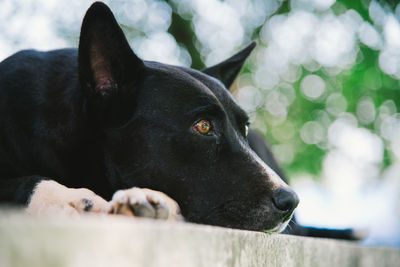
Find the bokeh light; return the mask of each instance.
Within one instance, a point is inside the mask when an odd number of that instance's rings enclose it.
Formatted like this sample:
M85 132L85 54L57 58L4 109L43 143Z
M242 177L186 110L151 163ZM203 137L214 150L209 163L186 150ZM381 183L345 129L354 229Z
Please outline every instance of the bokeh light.
M250 115L252 126L267 138L275 155L302 200L297 215L299 222L319 226L368 228L371 232L364 244L380 244L400 246L400 82L400 3L371 0L352 1L338 0L249 0L173 0L169 1L147 0L118 1L107 0L126 34L133 49L143 59L184 66L209 66L227 58L254 39L258 41L258 45L232 88L233 94L240 104ZM80 25L84 13L92 1L2 0L0 11L0 60L21 49L34 48L42 50L78 45Z

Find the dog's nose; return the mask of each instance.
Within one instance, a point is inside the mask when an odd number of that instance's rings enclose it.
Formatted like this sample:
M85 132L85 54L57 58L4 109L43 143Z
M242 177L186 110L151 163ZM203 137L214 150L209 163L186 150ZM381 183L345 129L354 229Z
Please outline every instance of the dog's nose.
M291 214L293 211L297 206L299 202L299 198L295 192L289 189L283 188L278 188L273 194L272 199L274 204L279 210L289 214Z

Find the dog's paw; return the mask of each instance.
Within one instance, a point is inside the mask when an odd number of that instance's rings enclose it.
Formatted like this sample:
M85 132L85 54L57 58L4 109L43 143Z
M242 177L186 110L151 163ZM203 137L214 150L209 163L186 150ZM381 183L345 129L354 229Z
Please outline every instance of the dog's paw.
M90 190L83 188L75 189L66 187L52 180L46 180L41 182L35 187L27 208L28 213L33 214L58 215L62 214L69 215L78 215L82 213L105 213L108 208L108 202Z
M68 205L73 208L79 213L91 212L92 213L105 213L108 208L108 202L94 193L94 192L90 190L85 188L73 189L69 188L69 193L70 197L69 198Z
M109 213L114 214L119 214L131 216L159 219L170 220L182 220L182 218L178 204L172 199L165 194L161 192L148 189L136 188L131 188L133 189L120 190L115 193L109 205Z

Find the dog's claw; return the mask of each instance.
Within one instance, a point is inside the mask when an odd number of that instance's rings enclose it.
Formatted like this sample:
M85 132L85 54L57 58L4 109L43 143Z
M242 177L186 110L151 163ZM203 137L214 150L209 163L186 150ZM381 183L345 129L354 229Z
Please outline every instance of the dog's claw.
M157 213L156 216L161 219L168 219L169 213L168 205L167 204L165 200L164 200L156 194L158 192L153 192L153 194L148 194L147 196L147 200L154 206Z
M89 212L93 207L94 204L92 200L91 199L83 198L82 201L84 204L84 208L82 209L86 212Z
M115 193L109 204L109 213L140 217L159 219L168 220L166 219L175 220L182 220L180 213L179 207L176 202L163 193L149 189L134 188L126 190L120 190Z
M106 208L106 201L93 193L93 192L89 190L84 188L79 188L81 189L68 189L69 192L73 192L69 198L69 202L68 203L70 207L71 207L79 213L84 213L88 212L93 213L103 213Z
M131 206L133 210L135 215L139 217L156 218L157 218L155 208L147 202L143 202L145 203L137 203Z

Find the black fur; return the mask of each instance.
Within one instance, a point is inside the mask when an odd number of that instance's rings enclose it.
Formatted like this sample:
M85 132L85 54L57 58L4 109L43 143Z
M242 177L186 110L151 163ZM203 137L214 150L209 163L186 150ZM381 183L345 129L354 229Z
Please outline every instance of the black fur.
M278 190L253 151L277 173L284 178L283 174L261 137L251 130L247 139L244 133L248 117L236 104L227 91L242 67L244 61L254 47L254 43L224 62L200 72L190 69L140 60L131 50L122 32L109 9L103 3L96 3L88 10L82 25L79 49L67 49L44 52L29 50L19 52L0 63L0 202L26 204L36 184L45 179L52 179L69 187L87 187L108 200L116 190L138 186L163 191L178 201L185 217L190 221L245 229L268 230L289 217L297 204L297 197L290 191L291 205L290 210L282 211L274 205L274 195ZM352 230L333 230L304 227L296 224L294 217L286 231L292 234L350 239L354 238ZM212 123L211 135L203 136L193 132L192 125L200 119L209 119ZM88 200L84 210L91 210L92 204Z
M229 87L254 45L250 46L224 62L202 72L191 69L140 60L130 48L122 32L108 7L101 3L95 3L89 8L82 25L79 48L40 52L32 50L19 52L0 63L0 201L26 204L35 185L43 179L52 179L68 187L87 187L108 200L116 190L134 187L145 187L164 192L177 201L185 218L193 222L245 229L261 230L278 229L289 218L298 202L297 196L284 183L279 181L276 174L262 162L249 146L246 136L247 115L234 101L225 86ZM203 135L193 130L193 125L203 118L209 120L212 126L209 134Z
M190 221L246 229L269 230L290 216L298 201L294 193L289 193L293 201L289 211L278 210L274 202L274 184L253 151L279 175L285 177L262 138L251 130L247 139L244 133L248 117L236 104L227 91L242 67L243 63L254 47L254 43L224 62L200 72L190 69L140 60L132 51L110 10L103 3L95 3L87 12L82 25L79 49L67 49L44 52L29 50L19 52L0 63L0 202L26 204L36 184L45 179L52 179L69 187L87 187L108 200L116 190L138 186L163 191L178 201L185 217ZM293 218L286 232L291 234L351 239L355 236L351 230L332 230L303 227L297 224ZM193 132L192 125L200 119L209 119L212 123L212 134L203 136ZM88 199L85 203L85 210L91 210L92 204Z

